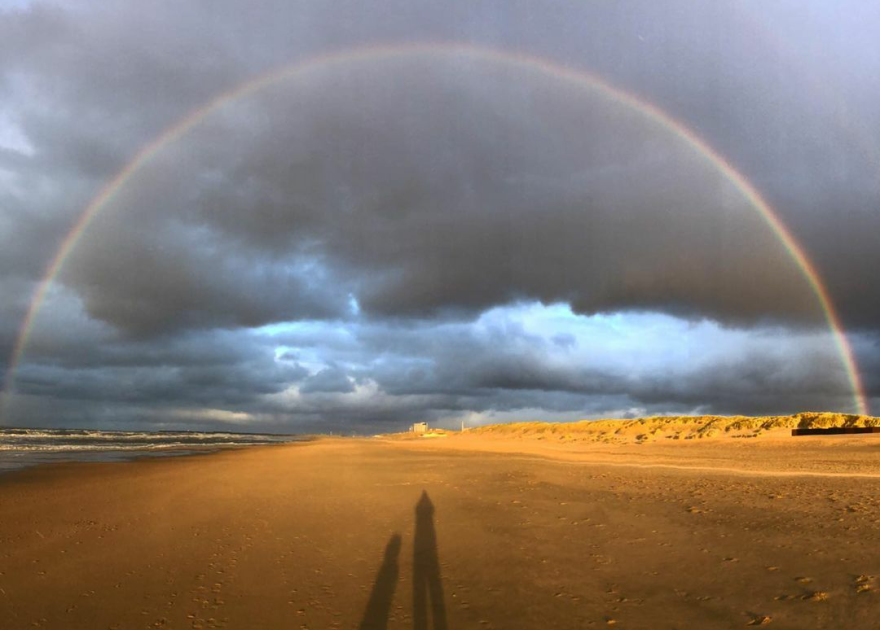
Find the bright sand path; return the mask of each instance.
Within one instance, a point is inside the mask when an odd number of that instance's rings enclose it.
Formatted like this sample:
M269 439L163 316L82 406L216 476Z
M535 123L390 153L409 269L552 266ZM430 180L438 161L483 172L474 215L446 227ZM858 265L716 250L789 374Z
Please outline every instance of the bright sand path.
M880 628L880 436L795 442L790 439L681 444L547 446L534 440L467 437L406 441L332 439L208 455L121 463L48 466L0 476L0 628L270 628L274 629L373 628L734 628L765 622L769 628Z

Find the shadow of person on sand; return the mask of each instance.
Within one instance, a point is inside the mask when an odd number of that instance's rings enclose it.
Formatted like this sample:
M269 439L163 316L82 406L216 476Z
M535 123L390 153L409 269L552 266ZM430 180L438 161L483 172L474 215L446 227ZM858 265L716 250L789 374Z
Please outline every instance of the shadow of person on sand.
M359 630L383 630L387 628L391 606L399 573L398 558L401 545L401 537L397 534L393 534L387 543L382 564L377 574Z
M433 519L434 507L427 493L423 492L415 508L416 518L413 552L413 630L428 630L430 617L432 630L447 630L446 612L441 579L436 536ZM387 543L382 564L377 574L359 630L387 630L392 602L399 574L398 558L401 545L401 536L395 533Z
M446 612L441 579L436 537L433 518L434 507L427 493L423 491L422 496L416 506L416 525L413 552L413 630L428 630L429 610L433 623L433 630L447 630Z

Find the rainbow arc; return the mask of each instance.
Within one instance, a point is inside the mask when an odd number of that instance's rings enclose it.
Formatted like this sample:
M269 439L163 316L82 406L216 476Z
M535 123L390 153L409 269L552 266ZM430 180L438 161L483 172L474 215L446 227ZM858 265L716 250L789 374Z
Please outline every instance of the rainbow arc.
M255 77L220 95L186 115L144 146L122 170L100 190L84 210L55 253L35 291L14 346L2 394L11 393L15 372L22 359L37 316L58 273L91 224L114 197L163 148L180 139L207 117L224 106L282 81L293 80L309 72L327 70L357 62L380 63L387 60L416 55L445 59L459 57L539 71L587 90L598 91L621 106L629 108L668 130L704 158L739 191L769 227L795 263L817 299L835 343L853 393L853 403L857 413L866 414L868 410L867 399L852 348L829 294L817 270L793 235L755 187L721 155L690 129L654 105L616 87L596 75L534 56L458 43L409 43L393 45L376 45L327 53L289 64Z

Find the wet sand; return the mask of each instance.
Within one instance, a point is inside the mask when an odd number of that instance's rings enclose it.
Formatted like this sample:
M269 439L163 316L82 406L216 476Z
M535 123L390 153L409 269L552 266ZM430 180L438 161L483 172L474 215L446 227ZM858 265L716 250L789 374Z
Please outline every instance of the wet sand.
M880 628L880 436L790 439L781 435L764 439L638 444L560 444L537 440L466 435L424 440L331 439L191 457L122 463L53 465L2 475L0 483L0 628L452 628L729 628L762 625L772 628Z

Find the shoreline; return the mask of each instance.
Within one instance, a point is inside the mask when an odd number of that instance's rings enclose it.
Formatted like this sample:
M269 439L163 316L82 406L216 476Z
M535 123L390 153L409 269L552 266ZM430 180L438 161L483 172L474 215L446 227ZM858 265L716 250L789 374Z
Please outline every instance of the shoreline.
M284 446L312 441L312 438L287 442L219 447L190 448L186 447L149 450L145 449L88 451L100 456L93 459L61 459L54 461L36 462L13 468L0 468L0 485L4 482L8 477L37 470L69 468L68 472L77 470L82 466L103 466L161 462L167 460L202 457L240 451ZM115 452L125 453L117 458L112 458ZM102 455L109 455L111 458L101 460ZM63 457L65 452L61 451L57 454Z
M325 435L311 435L284 442L226 446L185 447L149 450L144 449L93 451L98 455L126 453L118 458L86 460L72 459L34 463L15 468L0 469L0 484L9 476L28 470L68 466L122 464L159 461L279 447L326 441L381 443L394 447L497 455L525 462L547 462L642 469L675 470L729 474L792 477L860 478L869 479L880 478L880 434L817 436L793 440L786 430L777 430L754 440L738 440L732 444L729 440L677 441L666 443L641 444L581 442L552 442L525 436L488 435L449 432L441 439L420 439L404 434L393 434L349 437ZM802 458L784 469L769 468L767 458L756 455L790 454L794 449ZM859 462L860 469L840 472L833 467L854 463L848 458L852 449L859 451L859 455L878 455ZM717 462L716 454L726 454L724 461L736 460L741 466L710 465L705 462ZM645 457L670 459L665 462L639 463ZM693 465L674 463L683 459L695 461ZM742 458L743 452L750 454L752 458ZM737 452L732 455L726 452L732 448ZM836 456L836 461L828 459L829 454ZM635 460L622 462L621 458Z
M15 448L15 443L7 444L0 451L0 476L22 469L59 463L104 463L123 462L140 459L177 457L207 454L219 451L247 448L255 446L270 446L295 442L310 441L314 436L301 436L283 441L247 442L232 443L224 442L217 442L161 444L145 444L129 445L115 444L106 446L96 443L77 445L62 445L57 447L50 443L36 447L25 445L21 448ZM253 436L269 434L243 434Z

